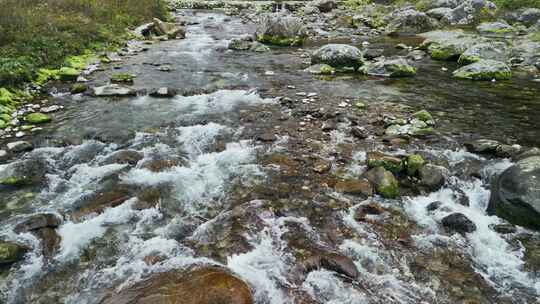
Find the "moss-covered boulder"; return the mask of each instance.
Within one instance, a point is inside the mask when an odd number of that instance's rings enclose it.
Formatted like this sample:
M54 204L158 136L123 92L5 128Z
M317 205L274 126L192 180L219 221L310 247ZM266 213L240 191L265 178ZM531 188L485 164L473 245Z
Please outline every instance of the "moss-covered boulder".
M426 110L420 110L420 111L413 113L412 116L413 117L427 123L432 122L434 121L433 116Z
M540 156L532 156L519 161L499 175L493 183L491 196L487 211L488 213L496 215L507 220L511 223L540 231L540 177Z
M453 72L453 76L457 78L463 79L476 80L507 80L512 77L512 73L510 67L506 63L498 61L485 59L487 60L481 60L471 64L464 66Z
M488 42L476 44L470 47L459 57L458 62L463 65L473 63L479 61L483 59L487 59L505 62L508 60L508 49L506 43L502 42Z
M112 74L110 78L111 83L120 83L133 84L135 76L131 74L127 73L114 73L116 74Z
M333 67L327 64L316 64L307 68L305 71L311 74L318 75L330 75L335 73L337 71Z
M408 77L416 75L416 69L409 64L406 59L402 58L393 59L383 60L378 61L367 64L361 68L361 72L365 74L373 76L396 77Z
M385 198L398 198L400 195L399 188L399 184L397 180L391 172L382 167L376 167L367 172L366 176L369 181L375 185L375 189L378 194Z
M517 33L516 29L510 25L504 22L496 21L498 22L486 22L482 23L476 27L477 31L485 35L505 36L510 35Z
M16 243L0 241L0 265L2 265L11 264L18 261L22 259L24 255L27 250L26 248Z
M88 88L88 86L86 84L82 83L75 83L71 88L71 94L77 94L84 93Z
M348 69L353 70L358 70L364 63L363 55L361 51L357 48L353 46L344 44L329 44L322 47L317 50L312 54L311 59L312 64L325 64L337 69L344 70Z
M46 123L51 121L51 119L48 115L41 113L31 113L26 116L26 121L31 124L39 124Z
M461 55L469 48L475 44L476 42L475 38L471 36L463 36L457 38L433 43L428 47L428 51L432 59L436 60L449 61L453 61L458 60Z
M425 165L425 161L423 157L420 155L416 154L412 154L407 157L405 161L405 165L407 172L408 176L413 176L417 175L420 169Z
M57 75L60 80L65 81L76 81L80 74L80 71L74 68L70 67L63 67L58 71Z
M307 31L301 19L296 17L291 16L278 13L273 14L268 14L262 17L258 23L255 35L256 40L263 43L281 46L298 46L302 45L307 37Z

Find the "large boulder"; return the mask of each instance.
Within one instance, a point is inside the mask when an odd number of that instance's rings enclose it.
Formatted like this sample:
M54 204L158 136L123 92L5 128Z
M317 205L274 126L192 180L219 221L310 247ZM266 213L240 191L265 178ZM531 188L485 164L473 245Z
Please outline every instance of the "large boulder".
M402 58L397 58L395 59L386 59L370 63L362 67L362 72L368 75L376 76L393 77L408 77L416 75L416 69L409 64L406 59Z
M335 68L346 69L348 68L356 70L364 64L363 54L359 49L353 46L344 44L329 44L320 48L313 53L311 59L312 64L326 64L330 66Z
M507 80L511 78L512 74L510 67L506 63L493 60L483 59L469 65L464 66L453 72L453 76L457 78L463 79L476 80Z
M38 184L44 180L47 169L47 163L45 159L35 157L14 162L4 166L0 166L0 185L11 186L26 186Z
M215 304L219 303L236 304L250 304L254 303L249 286L244 282L235 276L220 268L214 267L206 267L189 271L177 271L155 274L144 280L129 287L124 289L117 293L113 291L103 299L102 304L152 304L156 303L185 304Z
M11 242L0 241L0 266L13 263L18 261L22 259L24 255L27 250L27 248L18 244Z
M311 4L318 8L320 12L325 13L329 12L336 8L337 8L337 2L334 0L316 0Z
M461 24L459 25L470 24L476 22L481 19L486 17L490 17L494 15L497 9L496 5L493 2L484 0L466 0L461 2L457 7L453 8L452 12L448 15L444 17L442 21L454 25Z
M540 230L540 156L533 156L521 160L506 170L493 181L491 197L487 210L489 214L493 214L505 219L514 224L537 230Z
M430 31L437 27L437 21L426 14L427 13L420 12L410 8L407 8L402 10L398 10L394 12L389 16L388 15L389 23L386 29L387 34L392 35L407 35L420 33Z
M98 87L95 87L91 90L93 91L93 95L97 97L116 97L135 96L137 93L134 89L120 85L116 84L109 84L111 85L106 85Z
M165 22L164 22L156 18L154 18L153 23L153 31L159 36L166 36L170 39L183 38L185 38L185 30L181 27L173 23Z
M301 19L300 18L278 13L273 14L268 14L263 16L257 26L255 35L257 41L270 44L284 46L297 46L302 45L307 36L307 31Z
M494 60L502 62L506 62L508 59L508 49L506 43L502 42L492 41L494 42L489 42L476 44L468 48L458 59L458 63L463 64L468 64L476 62L482 59L487 59Z

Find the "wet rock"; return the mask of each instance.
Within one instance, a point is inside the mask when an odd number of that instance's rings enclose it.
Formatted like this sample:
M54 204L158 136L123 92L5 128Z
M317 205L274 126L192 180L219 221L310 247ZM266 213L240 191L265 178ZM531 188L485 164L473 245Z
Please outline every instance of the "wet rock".
M500 142L494 140L484 139L480 139L478 140L472 141L465 143L465 146L468 151L474 153L495 153L497 149L501 144Z
M45 160L40 158L32 158L14 162L9 164L0 170L0 185L13 186L26 186L38 184L44 180L47 169L47 165Z
M325 13L331 12L333 10L337 8L337 2L333 0L316 0L311 4L318 8L320 12Z
M151 160L146 162L142 165L142 169L143 168L153 172L161 172L166 171L177 166L181 165L181 163L179 160L171 159L159 159L155 160Z
M413 117L429 124L433 124L434 120L432 115L426 110L422 110L412 114L412 118Z
M176 96L177 92L176 89L165 87L161 87L163 88L152 89L149 94L151 97L160 98L171 98L175 96Z
M203 268L186 271L174 271L152 275L148 278L129 287L123 289L119 292L112 291L100 304L140 304L163 303L202 304L215 304L219 303L238 304L250 304L254 303L250 288L247 284L235 276L223 269L216 267L203 267Z
M420 180L420 184L425 187L431 190L437 190L441 188L444 184L446 180L447 169L443 167L430 164L424 166L419 170Z
M535 148L531 148L521 153L514 157L513 161L517 161L534 156L540 156L540 148L539 148L533 147Z
M151 36L153 32L154 27L154 23L147 23L139 26L133 31L135 35L139 38L146 38Z
M23 152L32 150L33 149L33 145L30 143L26 141L19 141L15 142L12 142L7 144L7 147L10 152L15 153Z
M495 61L506 62L508 59L508 53L506 44L502 42L488 42L476 44L468 48L458 59L458 63L463 64L468 64L480 61L482 59L497 60Z
M18 233L27 232L44 228L56 228L62 223L62 219L58 215L51 213L44 213L32 215L26 218L20 223L15 226L14 231Z
M363 51L363 55L366 59L370 60L383 56L384 52L384 49L380 48L368 48L364 50Z
M518 155L522 152L523 148L521 146L517 145L510 145L500 144L496 149L495 154L497 157L508 158L512 158Z
M356 47L344 44L329 44L322 47L317 50L312 54L311 59L312 64L326 64L332 67L342 69L351 69L356 70L364 64L363 56L361 51Z
M256 41L252 43L250 48L249 50L253 52L263 53L265 52L269 52L271 49L267 46L259 42L256 42Z
M429 212L432 212L440 208L443 204L441 201L435 201L426 206L426 210Z
M330 161L324 160L318 160L314 165L312 170L318 173L326 173L326 172L330 171L332 165Z
M307 31L301 19L296 17L278 13L274 14L269 14L262 16L260 21L257 26L256 33L256 40L263 43L284 46L295 46L302 45L307 35Z
M249 50L251 47L253 42L253 38L250 36L242 36L244 37L235 38L231 39L231 40L228 45L228 49L235 50Z
M365 139L369 137L369 133L368 132L365 128L356 126L351 128L351 134L356 138L361 139Z
M88 86L86 84L82 83L75 83L71 88L70 93L73 94L77 94L84 93L88 88Z
M387 34L393 35L412 34L420 33L430 31L436 28L437 24L436 20L423 13L410 8L407 8L402 10L398 10L392 13L389 17L390 21L386 29Z
M494 214L509 221L513 224L533 229L540 230L540 156L533 156L521 160L506 170L496 178L492 185L492 191L490 201L487 210L489 214Z
M154 18L153 23L154 27L153 28L154 32L159 36L166 36L170 39L172 39L181 38L179 39L185 38L185 30L181 27L173 23L165 22L162 21L156 18Z
M51 119L48 115L41 113L29 113L25 118L26 121L31 124L39 124L46 123L51 121Z
M43 113L50 113L58 111L61 109L62 109L62 107L57 105L51 105L53 106L44 107L40 109L40 112Z
M530 26L536 24L540 19L540 9L536 8L529 8L522 12L519 16L517 20L518 21L526 26Z
M129 190L123 186L117 185L117 183L113 183L114 185L110 188L114 188L114 190L103 189L105 190L89 194L74 203L75 210L71 214L71 218L77 221L83 220L87 216L93 214L101 214L107 208L119 206L131 198Z
M373 188L371 184L368 180L362 179L360 180L350 180L338 181L335 185L336 191L348 194L369 196L373 195Z
M514 225L508 224L497 224L492 227L494 231L495 231L501 234L509 234L514 233L518 230L517 229Z
M399 158L391 155L387 155L381 152L376 151L372 152L367 152L367 165L371 168L380 167L384 167L385 169L395 173L401 172L404 168L402 160Z
M509 66L503 62L492 60L483 59L469 65L463 67L453 72L453 76L457 78L463 79L474 80L507 80L512 77L512 73Z
M441 21L454 25L461 24L470 24L478 21L483 18L489 18L494 16L497 8L493 2L485 0L463 0L459 5L452 9L451 13L444 16Z
M46 257L50 258L54 256L58 249L61 241L61 237L57 234L55 229L48 227L43 227L32 232L40 239L41 242L43 255Z
M8 153L4 150L0 150L0 161L2 161L6 159L7 159L8 155Z
M396 77L408 77L416 75L416 69L409 64L406 59L400 58L395 59L386 59L374 62L369 63L365 65L360 70L365 74L373 76Z
M452 18L452 15L453 9L449 7L439 7L428 10L426 13L428 16L440 21L442 20L446 21Z
M110 79L111 83L120 83L133 84L135 76L136 75L134 75L127 73L115 73L110 76Z
M410 60L417 61L419 61L425 58L427 54L426 53L425 51L421 50L414 50L412 51L406 55L406 58Z
M137 94L136 91L131 88L119 85L120 84L112 84L93 88L93 95L97 97L117 97L134 96Z
M306 70L305 71L311 74L318 75L331 75L335 73L336 71L333 67L327 64L316 64L306 68Z
M383 214L385 210L382 206L377 203L373 202L363 205L359 206L355 211L355 215L354 216L355 220L359 221L363 221L365 220L367 215L378 215Z
M358 277L359 273L352 259L348 257L338 253L334 252L318 252L311 257L304 261L303 265L307 272L308 271L317 270L321 268L327 269L348 277L354 279Z
M452 213L442 219L441 223L448 231L461 233L459 234L470 233L476 231L476 225L469 219L464 215L460 213Z
M429 47L428 45L427 49L433 60L442 60L451 61L458 60L461 55L468 49L474 45L479 42L474 36L466 35L456 35L455 32L440 32L446 34L441 34L442 39L436 39L430 43L428 39Z
M16 243L10 242L0 241L0 265L11 264L18 261L22 259L27 250L28 249Z
M516 31L516 29L504 22L486 22L481 24L476 27L477 31L481 33L482 34L501 35L514 34Z
M143 154L137 151L133 150L121 150L115 152L108 156L102 161L101 160L101 164L105 165L112 164L123 164L136 165L139 161L143 159Z
M382 167L376 167L367 172L366 175L367 179L375 185L376 192L385 198L396 198L400 196L399 189L399 184L393 174Z

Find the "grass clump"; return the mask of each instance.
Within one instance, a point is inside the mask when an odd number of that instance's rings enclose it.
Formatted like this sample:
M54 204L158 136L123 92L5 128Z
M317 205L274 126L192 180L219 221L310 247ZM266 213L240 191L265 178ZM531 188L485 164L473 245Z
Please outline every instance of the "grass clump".
M85 50L101 50L118 46L126 37L126 28L150 21L154 18L166 19L168 14L164 0L45 0L41 1L21 0L0 0L0 69L0 87L15 87L24 82L35 80L42 83L49 79L59 78L58 70L62 67L78 70L82 69L89 59L89 53Z

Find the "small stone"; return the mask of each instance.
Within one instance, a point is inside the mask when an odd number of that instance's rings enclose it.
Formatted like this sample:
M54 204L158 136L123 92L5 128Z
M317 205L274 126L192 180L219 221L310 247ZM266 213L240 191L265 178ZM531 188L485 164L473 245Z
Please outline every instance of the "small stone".
M154 89L150 91L149 95L153 97L160 98L169 98L173 97L177 94L176 90L172 88L162 87L163 88Z
M51 119L48 115L41 113L31 113L26 116L26 121L30 123L31 124L39 124L46 123L51 121Z
M464 215L460 213L454 213L449 215L442 219L442 225L448 230L452 232L457 232L461 234L474 232L477 228L475 224L469 219Z
M52 105L52 106L41 108L40 112L41 111L43 113L50 113L55 112L61 109L61 106L56 105Z
M318 173L324 173L328 172L331 168L331 162L324 160L318 160L314 165L312 170Z
M265 74L267 76L274 76L275 74L275 72L273 71L266 71Z
M355 137L359 139L364 139L368 138L369 135L366 129L362 127L357 127L357 126L351 128L351 134Z
M7 147L9 151L16 153L27 151L29 151L33 149L33 145L30 143L26 141L19 141L15 142L12 142L7 144Z

